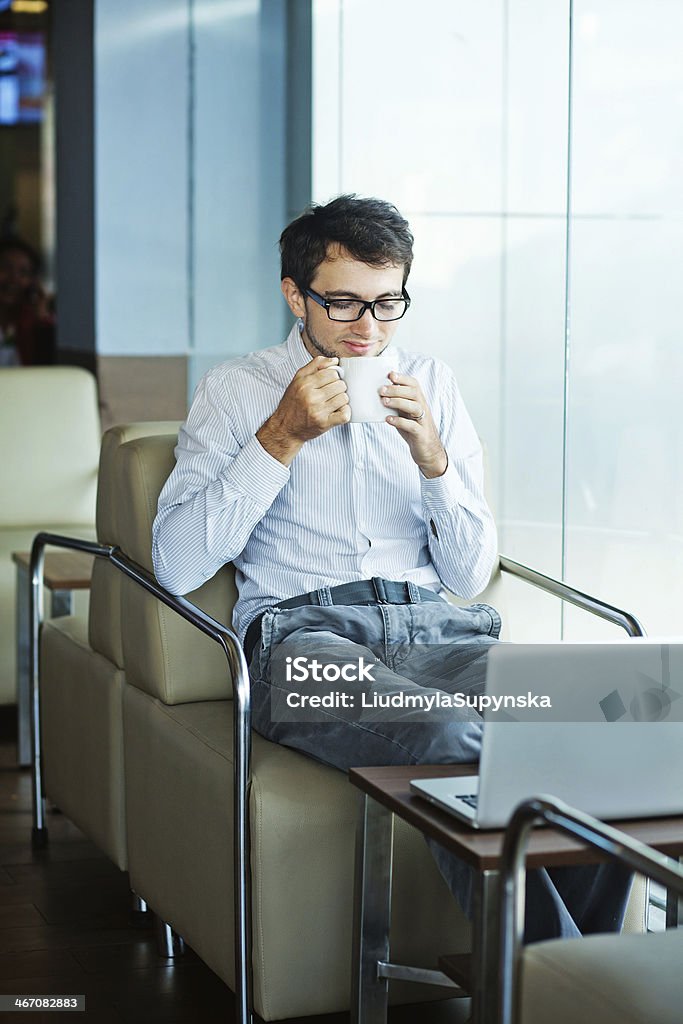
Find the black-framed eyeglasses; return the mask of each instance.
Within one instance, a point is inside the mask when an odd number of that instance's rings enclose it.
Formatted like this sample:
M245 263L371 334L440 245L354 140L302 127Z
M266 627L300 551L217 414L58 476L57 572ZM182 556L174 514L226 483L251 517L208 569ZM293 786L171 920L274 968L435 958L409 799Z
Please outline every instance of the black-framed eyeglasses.
M394 297L380 298L369 302L351 298L342 298L327 300L322 296L309 288L303 288L304 293L326 310L328 318L334 321L351 322L361 319L366 310L370 310L372 316L378 321L393 321L402 318L410 305L411 300L406 290L402 289L402 298Z

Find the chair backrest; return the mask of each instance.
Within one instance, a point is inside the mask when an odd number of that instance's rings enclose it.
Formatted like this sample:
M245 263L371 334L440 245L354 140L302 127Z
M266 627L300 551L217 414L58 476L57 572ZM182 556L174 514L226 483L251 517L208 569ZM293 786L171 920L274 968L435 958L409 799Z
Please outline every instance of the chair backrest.
M83 369L70 367L0 368L0 430L4 446L0 467L0 527L27 526L92 525L94 519L100 432L96 384L93 376Z
M232 686L225 657L218 645L130 580L121 577L121 613L124 665L127 682L169 704L232 698ZM121 445L115 454L115 540L128 556L151 571L152 524L157 510L158 496L175 463L174 452L177 436L175 432L172 436L141 437ZM233 567L229 564L199 589L188 595L188 599L221 622L230 625L237 595Z
M115 467L114 458L119 447L129 441L140 437L162 435L176 435L180 424L175 421L153 421L116 425L106 431L102 438L99 463L96 513L97 537L101 544L117 544L119 535L116 524L117 494L114 476ZM92 574L89 619L89 641L92 648L123 669L123 656L120 609L121 595L121 573L104 559L96 559Z

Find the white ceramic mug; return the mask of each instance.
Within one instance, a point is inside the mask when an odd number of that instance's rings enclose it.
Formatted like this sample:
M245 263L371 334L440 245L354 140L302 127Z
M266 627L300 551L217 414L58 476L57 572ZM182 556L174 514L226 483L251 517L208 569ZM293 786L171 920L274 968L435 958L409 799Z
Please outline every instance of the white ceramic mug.
M391 371L397 369L395 361L392 356L382 355L377 357L345 357L340 359L339 371L346 383L351 410L351 423L374 422L383 422L392 410L384 405L378 391L385 385L389 384L388 375Z

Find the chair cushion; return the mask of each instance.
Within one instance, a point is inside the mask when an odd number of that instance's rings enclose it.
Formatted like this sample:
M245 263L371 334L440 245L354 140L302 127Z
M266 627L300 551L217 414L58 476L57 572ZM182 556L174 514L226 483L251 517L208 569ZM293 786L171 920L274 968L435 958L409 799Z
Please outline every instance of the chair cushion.
M99 462L97 504L96 509L97 535L102 544L120 544L120 536L115 514L117 493L116 488L114 460L116 453L121 445L141 437L154 436L164 436L176 439L180 423L176 421L151 421L116 425L108 429L102 437Z
M581 939L546 942L529 946L523 953L521 1024L611 1024L679 1024L683 1018L683 929L663 933L639 935L599 935Z
M0 527L26 525L42 529L45 523L91 525L94 521L100 429L95 378L85 370L71 367L24 367L0 371L0 420L3 436L12 440L4 446L0 474L1 503L0 508Z
M126 868L126 841L123 794L122 672L88 646L86 617L66 616L46 622L41 632L41 712L44 768L46 793L68 817L90 837L122 870Z

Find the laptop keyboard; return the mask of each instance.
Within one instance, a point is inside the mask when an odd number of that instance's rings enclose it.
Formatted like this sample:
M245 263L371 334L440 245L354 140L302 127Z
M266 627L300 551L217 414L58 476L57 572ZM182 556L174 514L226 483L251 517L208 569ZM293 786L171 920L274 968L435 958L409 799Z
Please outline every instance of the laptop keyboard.
M477 809L478 794L473 794L471 795L457 795L457 799L462 801L473 809Z

